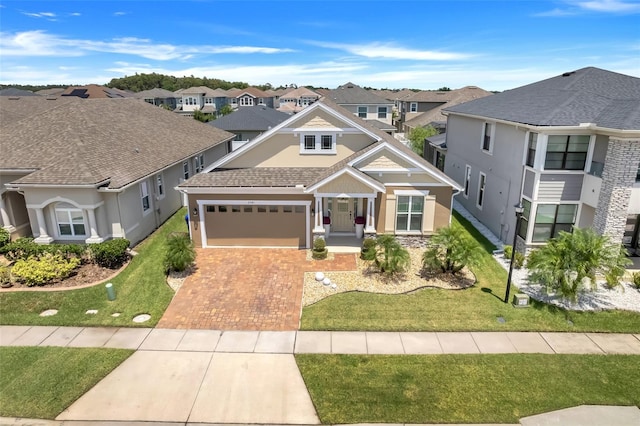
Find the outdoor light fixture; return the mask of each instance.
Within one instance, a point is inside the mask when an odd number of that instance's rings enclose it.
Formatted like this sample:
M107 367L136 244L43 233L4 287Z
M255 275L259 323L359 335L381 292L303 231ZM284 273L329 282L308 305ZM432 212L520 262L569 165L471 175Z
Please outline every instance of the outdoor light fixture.
M516 224L511 255L509 270L508 278L506 286L506 292L505 296L504 303L508 303L509 296L513 270L514 266L514 261L516 250L517 238L519 233L520 227L520 219L523 212L524 208L521 202L518 202L514 207L516 215Z
M193 210L192 214L193 216L197 216L198 214L198 209L194 207Z

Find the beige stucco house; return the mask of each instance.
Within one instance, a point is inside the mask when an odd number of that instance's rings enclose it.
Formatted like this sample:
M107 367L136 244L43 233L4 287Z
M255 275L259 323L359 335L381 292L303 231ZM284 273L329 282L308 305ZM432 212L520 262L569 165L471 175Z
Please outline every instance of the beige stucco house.
M6 97L0 99L1 124L0 155L0 225L11 232L12 238L33 235L38 243L65 242L80 242L93 243L112 238L127 238L133 243L142 240L180 208L184 201L175 186L227 154L227 142L235 135L194 120L189 120L138 99L96 99L27 97L21 98Z
M440 227L449 225L452 197L461 189L455 182L390 136L323 97L317 102L223 158L177 187L188 196L191 236L198 247L249 246L309 248L315 237L329 238L338 235L355 235L360 230L355 221L362 221L363 235L387 233L418 237L428 236Z

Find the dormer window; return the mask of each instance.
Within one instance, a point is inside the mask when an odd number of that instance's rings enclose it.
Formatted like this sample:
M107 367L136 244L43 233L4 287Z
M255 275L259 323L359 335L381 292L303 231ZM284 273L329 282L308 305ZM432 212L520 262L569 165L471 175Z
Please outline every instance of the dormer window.
M300 154L336 154L336 134L309 133L301 135L300 143Z

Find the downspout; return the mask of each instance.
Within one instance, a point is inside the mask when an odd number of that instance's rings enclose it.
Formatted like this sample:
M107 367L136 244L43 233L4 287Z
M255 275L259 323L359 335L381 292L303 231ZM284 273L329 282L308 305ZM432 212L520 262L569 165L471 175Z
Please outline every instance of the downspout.
M450 207L451 211L449 218L449 226L451 226L452 221L452 217L453 207L454 197L462 192L462 190L460 189L456 189L455 192L452 192Z

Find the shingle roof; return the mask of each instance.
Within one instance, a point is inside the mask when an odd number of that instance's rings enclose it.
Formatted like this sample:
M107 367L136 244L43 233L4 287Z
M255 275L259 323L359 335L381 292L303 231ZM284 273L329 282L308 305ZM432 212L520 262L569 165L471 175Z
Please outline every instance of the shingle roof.
M134 94L134 98L135 97L139 99L162 98L173 98L180 97L173 92L165 89L159 88L154 88L152 89L138 92Z
M0 96L9 96L13 97L18 96L40 96L40 95L30 91L16 88L12 87L7 87L9 88L1 89L0 92Z
M287 91L280 96L282 98L293 98L310 97L314 97L319 98L321 95L305 87L298 87L300 88L289 90Z
M368 124L380 130L387 131L392 130L396 130L396 127L387 123L383 122L379 120L366 120Z
M119 188L233 138L232 134L212 127L192 119L185 118L137 99L104 99L84 100L73 97L54 100L43 100L40 96L14 100L0 97L0 111L2 115L18 107L16 103L30 104L18 108L24 110L43 102L49 107L24 119L5 124L4 119L1 126L3 154L0 158L0 169L39 169L15 182L26 184L79 185L94 185L108 180L108 188Z
M195 94L199 95L202 94L206 97L226 97L227 93L220 89L213 89L206 86L195 86L197 87L192 87L185 89L180 92L180 96L184 95Z
M476 99L482 98L488 96L493 95L493 93L474 86L467 86L460 89L457 89L447 92L449 100L445 104L438 106L415 117L405 122L405 124L411 127L417 127L427 125L433 122L446 122L446 116L442 114L442 110L446 108Z
M601 127L619 129L640 129L640 78L620 74L592 67L588 67L487 97L444 109L448 111L539 126L576 126L582 123L593 123Z
M391 103L390 101L362 88L362 87L352 83L347 83L333 90L324 91L325 96L337 104L345 105L362 104L387 104Z
M259 89L254 87L248 87L240 90L233 95L235 97L239 97L245 94L248 94L254 97L259 98L266 98L271 97L270 95Z
M244 107L208 123L210 125L228 131L265 131L273 127L290 118L290 115L276 110L275 109L262 106L255 106L251 107Z
M61 96L72 96L91 99L104 98L125 98L134 97L134 93L115 88L111 88L94 84L83 86L70 86L62 92Z
M294 187L297 185L302 185L307 186L318 178L327 168L285 167L272 168L268 167L261 168L227 169L216 169L209 173L201 173L194 176L186 182L180 185L182 187Z

